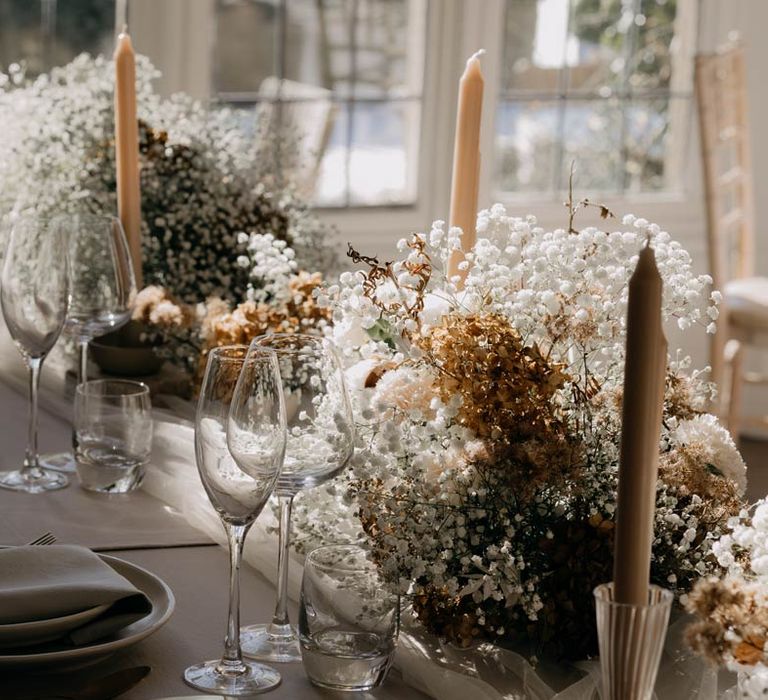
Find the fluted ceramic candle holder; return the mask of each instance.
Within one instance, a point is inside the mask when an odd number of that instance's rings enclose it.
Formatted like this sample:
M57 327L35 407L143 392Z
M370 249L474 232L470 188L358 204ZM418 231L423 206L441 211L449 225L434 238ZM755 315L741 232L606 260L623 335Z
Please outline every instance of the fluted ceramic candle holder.
M649 586L649 604L642 606L618 603L613 600L613 583L599 585L595 590L597 626L602 676L603 700L651 700L666 635L673 596L671 592L654 585Z

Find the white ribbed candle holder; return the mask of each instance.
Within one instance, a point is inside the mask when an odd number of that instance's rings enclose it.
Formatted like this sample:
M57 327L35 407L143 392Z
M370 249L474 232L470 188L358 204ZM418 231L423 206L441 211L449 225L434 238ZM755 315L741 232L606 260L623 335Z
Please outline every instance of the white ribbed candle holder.
M671 592L654 585L649 586L648 604L640 606L615 602L613 598L613 583L599 585L595 590L596 612L602 679L602 700L651 700L666 636L673 596Z

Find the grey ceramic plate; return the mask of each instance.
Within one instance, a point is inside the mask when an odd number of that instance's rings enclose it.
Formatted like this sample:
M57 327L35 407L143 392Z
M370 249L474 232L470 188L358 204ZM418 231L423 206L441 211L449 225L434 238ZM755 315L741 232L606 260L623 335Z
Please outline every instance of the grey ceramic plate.
M60 668L85 666L98 662L120 650L133 645L155 632L168 620L174 609L175 601L172 591L161 579L154 574L129 562L106 555L99 555L103 560L145 594L152 604L152 611L145 617L124 628L109 638L83 647L57 647L50 650L34 653L0 654L0 669L41 668Z

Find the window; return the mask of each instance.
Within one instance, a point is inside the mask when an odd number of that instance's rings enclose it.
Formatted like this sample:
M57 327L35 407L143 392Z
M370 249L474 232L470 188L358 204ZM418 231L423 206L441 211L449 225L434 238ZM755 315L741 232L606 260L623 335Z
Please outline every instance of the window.
M301 175L317 204L328 207L413 204L417 198L418 153L425 43L426 0L217 0L215 11L216 22L212 98L244 110L246 122L249 109L295 125L302 134Z
M54 66L66 64L81 52L86 51L95 54L112 52L115 9L114 3L101 0L0 0L0 67L6 67L15 62L24 62L28 77L34 77Z
M495 189L503 196L510 193L559 193L566 189L572 161L577 162L579 190L615 194L667 192L679 190L690 115L692 36L694 29L687 0L506 0L501 80L495 130Z

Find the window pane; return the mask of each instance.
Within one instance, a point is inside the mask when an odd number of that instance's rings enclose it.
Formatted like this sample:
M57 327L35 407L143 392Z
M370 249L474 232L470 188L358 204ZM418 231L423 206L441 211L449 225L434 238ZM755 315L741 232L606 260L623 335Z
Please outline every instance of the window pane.
M276 58L279 14L279 7L276 3L257 0L218 0L216 11L216 31L214 77L214 92L219 93L252 93L257 91L264 80L277 74Z
M688 131L684 128L672 129L672 125L683 126L690 121L690 102L685 99L657 99L653 100L633 100L627 107L626 113L625 142L626 157L625 170L625 189L634 192L648 192L674 190L680 181L686 155L687 143L684 136ZM669 138L675 132L675 138Z
M497 114L496 155L497 185L503 192L547 192L552 190L554 184L553 169L556 153L556 136L558 132L559 106L557 101L527 102L501 101Z
M28 77L33 77L55 66L64 65L84 51L92 54L111 53L114 43L114 3L100 0L16 0L0 0L0 67L6 67L11 63L23 60L26 64Z
M578 0L574 5L567 42L568 90L589 92L608 97L622 87L626 63L625 56L634 32L632 25L632 12L623 8L627 4L616 0L609 2L598 0Z
M674 25L677 3L673 0L643 0L640 13L634 17L637 28L636 47L629 61L629 87L633 91L669 89L672 70L670 47L674 38Z
M404 102L362 103L345 104L337 113L332 134L321 163L318 180L317 203L326 206L354 206L402 204L414 201L416 193L416 171L420 106L417 100Z
M354 108L350 161L350 205L399 204L413 202L415 198L417 152L419 139L420 107L418 101L404 102L376 103L357 103Z
M561 71L565 59L569 6L568 0L507 0L505 26L504 60L502 66L502 92L517 91L553 92L560 89Z
M622 186L622 180L620 176L622 112L620 103L616 100L597 99L588 101L570 100L566 103L563 127L563 144L558 189L562 191L567 189L571 163L575 163L577 183L580 190L607 192L620 191Z

